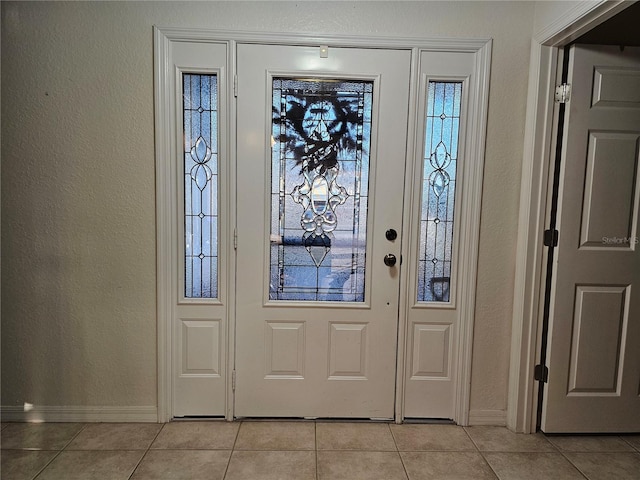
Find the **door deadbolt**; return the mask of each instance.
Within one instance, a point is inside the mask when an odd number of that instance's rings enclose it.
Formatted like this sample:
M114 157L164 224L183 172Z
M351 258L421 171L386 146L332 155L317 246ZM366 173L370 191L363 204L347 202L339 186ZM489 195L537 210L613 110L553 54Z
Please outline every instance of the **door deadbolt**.
M393 241L397 238L397 231L394 229L388 229L385 233L386 240Z

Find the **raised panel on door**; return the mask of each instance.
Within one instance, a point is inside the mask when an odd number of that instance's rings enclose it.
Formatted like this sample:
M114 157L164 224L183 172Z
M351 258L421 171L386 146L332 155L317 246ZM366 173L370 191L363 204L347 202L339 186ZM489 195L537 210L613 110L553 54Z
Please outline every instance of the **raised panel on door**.
M369 357L368 346L368 331L367 324L363 323L359 324L352 324L338 323L330 322L329 349L329 368L328 377L331 379L367 379L367 366Z
M323 58L318 47L306 47L238 44L237 54L238 96L238 155L236 375L235 416L340 417L393 418L394 410L398 317L399 264L391 268L382 261L388 253L400 256L400 241L389 242L383 234L389 227L401 232L402 198L407 128L410 51L330 47Z
M220 328L221 320L187 319L180 319L182 327L180 330L178 343L182 346L178 354L181 359L181 375L209 375L220 376L220 371L221 361Z
M629 242L635 229L636 199L635 191L637 183L638 161L638 151L640 132L600 131L590 131L588 140L585 184L583 198L581 247L605 248L618 247L630 248Z
M264 361L265 369L265 378L296 378L303 379L305 374L304 370L305 348L305 322L279 322L267 321L265 324L265 355Z
M450 375L451 353L451 325L444 325L424 324L414 323L410 378L416 380L434 378L448 379Z
M568 395L587 396L600 396L604 394L620 395L620 374L624 366L623 358L625 353L629 311L627 307L631 287L616 287L593 285L577 285L576 290L572 334L570 368Z
M559 241L553 275L548 354L549 379L545 389L542 416L542 430L550 433L573 432L640 432L640 306L640 255L637 230L640 219L640 106L638 92L640 73L640 49L576 45L572 47L569 68L569 81L572 91L565 119L558 213L559 225Z

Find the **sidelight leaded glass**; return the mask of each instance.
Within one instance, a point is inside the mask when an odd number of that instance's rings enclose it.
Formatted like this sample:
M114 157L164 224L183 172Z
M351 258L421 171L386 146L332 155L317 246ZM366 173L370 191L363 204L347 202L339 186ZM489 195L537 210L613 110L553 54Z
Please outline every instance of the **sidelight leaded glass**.
M418 264L418 302L449 302L454 232L454 206L462 89L462 82L448 82L430 81L428 85L425 130L425 144L423 166L421 214L420 223L420 238Z
M270 284L269 298L273 300L333 301L364 301L366 234L373 81L273 78L273 89Z
M217 121L217 75L183 74L184 189L184 213L185 249L184 253L185 271L185 298L216 298L218 294L217 266L218 262L218 222L217 199L218 180Z

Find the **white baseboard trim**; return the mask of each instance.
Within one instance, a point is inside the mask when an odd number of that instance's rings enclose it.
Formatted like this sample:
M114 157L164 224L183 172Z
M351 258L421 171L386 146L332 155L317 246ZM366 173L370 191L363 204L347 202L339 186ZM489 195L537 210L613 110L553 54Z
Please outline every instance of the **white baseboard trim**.
M469 426L506 426L506 410L470 410L469 415Z
M0 417L3 422L154 422L158 422L157 406L149 406L116 407L112 406L37 406L0 406Z

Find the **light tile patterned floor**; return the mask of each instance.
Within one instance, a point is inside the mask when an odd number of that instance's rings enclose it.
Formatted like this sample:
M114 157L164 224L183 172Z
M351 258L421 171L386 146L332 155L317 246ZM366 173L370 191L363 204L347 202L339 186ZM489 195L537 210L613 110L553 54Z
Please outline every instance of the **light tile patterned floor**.
M640 480L640 436L570 436L518 435L500 427L463 427L442 425L328 422L318 421L244 422L202 421L161 424L84 424L60 423L30 424L10 423L1 425L1 479L6 480L176 480L283 480L378 480L519 480L536 479Z

